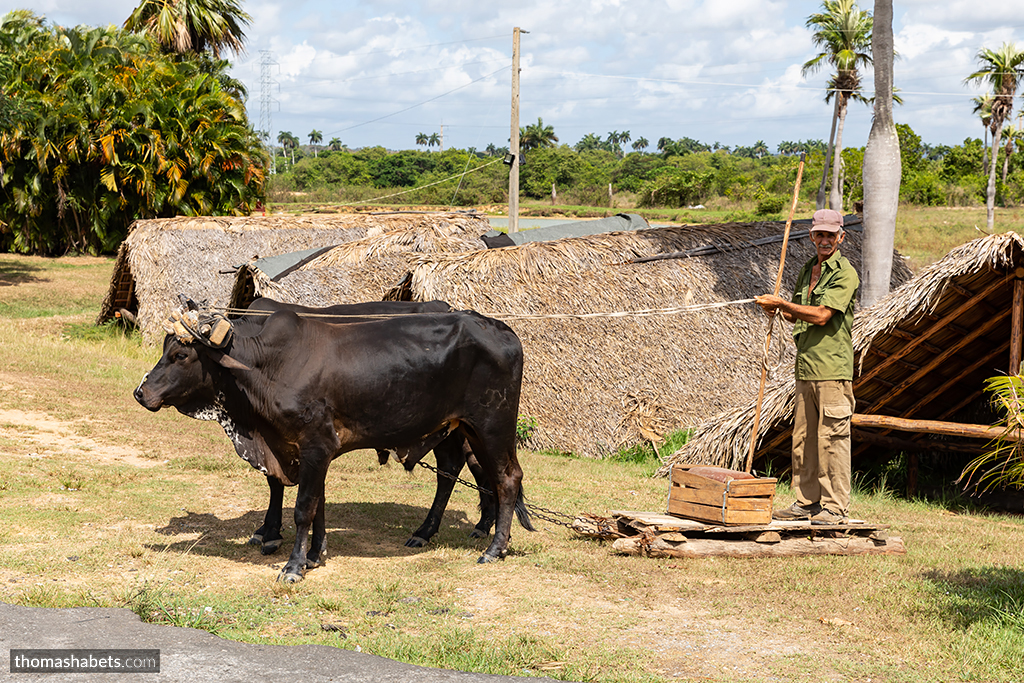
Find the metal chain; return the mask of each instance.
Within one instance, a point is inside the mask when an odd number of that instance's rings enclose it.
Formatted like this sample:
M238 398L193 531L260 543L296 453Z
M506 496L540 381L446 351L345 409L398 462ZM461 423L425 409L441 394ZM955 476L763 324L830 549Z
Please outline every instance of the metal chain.
M524 503L526 508L537 518L556 525L564 526L573 530L572 522L576 519L573 516L528 503ZM467 481L455 475L442 471L435 467L421 460L417 464L431 471L477 491L493 496L492 492L473 483Z

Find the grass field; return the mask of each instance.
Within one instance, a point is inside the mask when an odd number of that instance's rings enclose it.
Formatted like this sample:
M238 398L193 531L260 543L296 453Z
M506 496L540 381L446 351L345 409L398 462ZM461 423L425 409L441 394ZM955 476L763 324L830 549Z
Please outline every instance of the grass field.
M165 411L153 415L136 404L130 394L160 353L113 329L92 326L114 264L111 259L80 257L49 260L0 254L0 558L0 601L35 606L125 606L149 621L204 628L227 638L252 643L315 643L360 650L428 666L579 681L1024 681L1024 520L983 512L950 498L939 502L903 499L886 489L854 491L853 515L889 525L908 547L906 556L818 557L759 560L669 560L616 556L609 547L544 521L533 534L514 526L510 557L484 567L474 563L487 542L467 539L477 515L471 490L456 491L439 535L423 550L402 545L424 517L435 486L430 472L378 466L372 452L349 453L333 463L327 483L328 561L294 588L273 582L285 555L265 557L245 543L262 519L268 493L264 479L236 456L220 428ZM668 483L650 476L655 463L585 460L521 451L527 495L538 505L571 514L626 509L663 510ZM950 212L950 239L973 230L974 214ZM934 237L922 241L922 262L932 259ZM786 506L793 498L782 484L777 501ZM293 538L292 524L286 524L286 548Z

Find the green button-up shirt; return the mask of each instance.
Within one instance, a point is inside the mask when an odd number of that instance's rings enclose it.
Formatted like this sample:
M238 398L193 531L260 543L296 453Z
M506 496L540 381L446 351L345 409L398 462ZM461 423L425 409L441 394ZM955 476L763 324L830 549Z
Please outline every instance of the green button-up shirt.
M856 293L859 286L859 277L850 262L837 251L822 264L820 277L813 291L808 293L813 267L817 262L817 257L813 257L805 264L800 272L792 301L797 304L814 306L821 305L834 310L832 317L825 325L815 325L798 319L794 325L793 334L797 348L795 374L796 380L853 380L853 360L852 329Z

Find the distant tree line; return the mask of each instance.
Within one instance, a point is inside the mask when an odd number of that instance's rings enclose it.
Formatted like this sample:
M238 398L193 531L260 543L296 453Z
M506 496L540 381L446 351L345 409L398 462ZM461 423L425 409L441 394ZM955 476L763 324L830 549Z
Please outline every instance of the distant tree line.
M539 144L523 154L519 185L524 198L549 199L554 185L560 204L608 206L610 185L615 195L627 194L635 206L677 208L713 202L748 205L761 215L778 214L789 203L800 153L806 156L805 178L820 177L826 162L827 144L820 140L782 141L773 154L763 142L735 147L691 139L659 138L656 151L624 153L622 136L588 134L575 144ZM508 148L490 145L484 150L448 149L441 153L416 150L389 151L380 146L353 150L338 146L320 151L316 157L312 148L296 145L287 148L288 157L279 157L279 173L271 183L282 192L307 192L346 188L349 196L368 199L431 184L431 188L401 195L403 201L469 206L507 201L508 167L500 163L485 164L502 156ZM975 206L985 202L987 173L983 140L971 138L956 146L929 146L906 124L897 124L902 153L901 201L921 205ZM1000 158L999 205L1024 204L1024 167L1012 144ZM847 147L841 150L840 181L845 211L863 198L861 170L865 148ZM813 202L819 188L812 182L803 184L803 198ZM481 166L481 170L436 186L432 184Z

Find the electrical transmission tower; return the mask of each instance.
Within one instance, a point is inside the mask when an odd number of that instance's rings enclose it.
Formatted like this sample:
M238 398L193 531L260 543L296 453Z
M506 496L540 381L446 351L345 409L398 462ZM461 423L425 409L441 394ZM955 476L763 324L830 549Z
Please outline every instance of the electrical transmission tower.
M276 173L276 164L272 144L272 110L274 102L273 89L277 84L273 79L271 73L271 67L278 65L273 60L271 50L260 50L261 57L260 66L261 70L260 113L260 121L259 126L260 134L264 137L265 143L270 152L271 163L270 174Z

